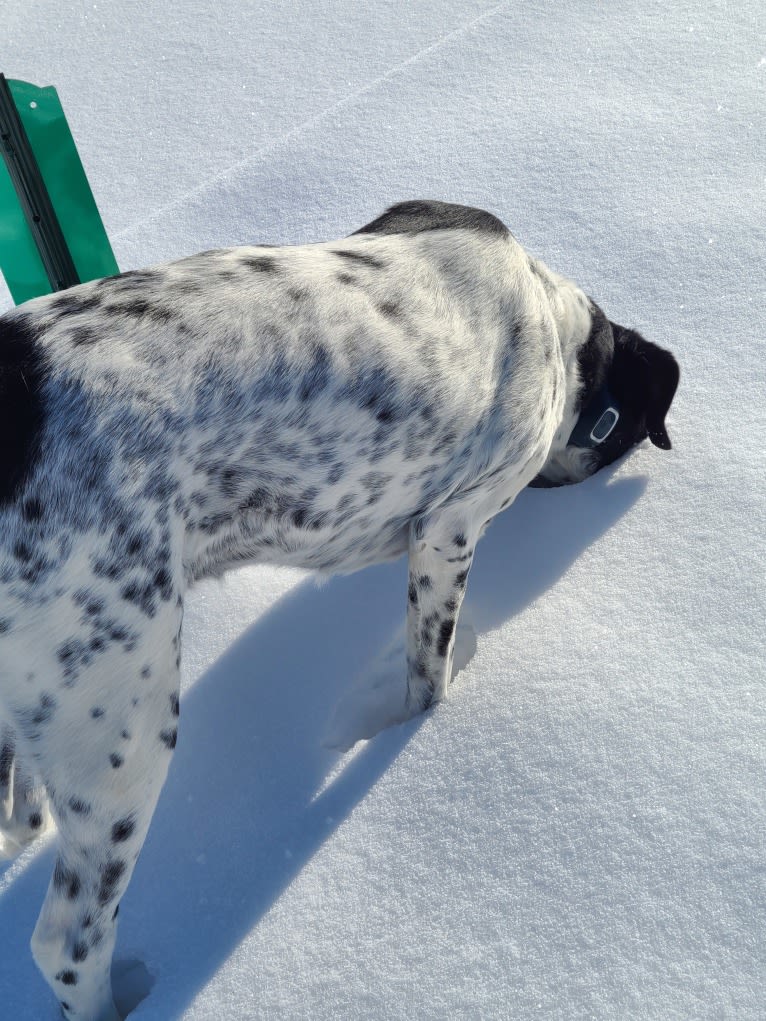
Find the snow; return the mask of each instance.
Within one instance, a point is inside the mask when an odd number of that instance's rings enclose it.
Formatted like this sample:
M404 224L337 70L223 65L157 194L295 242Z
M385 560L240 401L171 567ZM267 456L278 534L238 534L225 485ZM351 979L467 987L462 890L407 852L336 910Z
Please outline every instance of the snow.
M764 730L766 507L764 436L764 17L758 0L597 5L430 0L274 4L266 0L166 3L29 0L3 9L3 71L10 77L57 85L122 269L235 242L309 242L343 235L402 198L430 197L476 204L498 213L530 251L579 282L610 315L676 352L683 379L669 419L672 453L647 446L577 488L525 491L481 542L466 599L478 646L444 706L342 754L325 746L331 724L401 625L405 586L401 562L317 585L299 572L252 567L197 589L187 613L181 734L168 783L120 915L118 986L129 1000L149 992L130 1017L137 1021L291 1019L761 1019L766 971L762 942L766 840ZM17 1021L56 1018L56 1005L33 966L27 943L50 876L52 850L27 854L0 874L0 1013Z

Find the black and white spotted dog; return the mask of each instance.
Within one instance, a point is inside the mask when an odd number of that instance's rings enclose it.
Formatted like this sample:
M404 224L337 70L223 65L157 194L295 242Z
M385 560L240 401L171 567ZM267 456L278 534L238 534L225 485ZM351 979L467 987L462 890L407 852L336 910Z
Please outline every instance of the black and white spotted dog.
M406 718L444 696L450 676L455 629L476 542L489 521L533 480L557 484L582 480L647 436L659 447L670 447L664 423L679 377L673 355L612 324L579 288L527 255L498 218L477 209L424 201L399 204L345 240L299 247L250 247L210 252L146 271L131 272L32 301L0 318L0 847L12 854L56 821L59 857L33 938L33 955L67 1016L85 1021L116 1021L109 976L117 914L165 777L177 734L181 627L185 592L195 580L244 563L267 562L344 573L408 553ZM577 444L569 439L591 406L600 417Z

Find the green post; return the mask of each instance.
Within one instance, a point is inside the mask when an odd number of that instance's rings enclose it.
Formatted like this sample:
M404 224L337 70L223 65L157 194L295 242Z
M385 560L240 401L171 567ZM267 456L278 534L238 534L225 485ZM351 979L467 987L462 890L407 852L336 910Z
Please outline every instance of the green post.
M113 253L55 89L7 79L0 73L0 148L5 162L0 164L0 267L14 301L18 304L39 295L61 290L72 285L119 272Z

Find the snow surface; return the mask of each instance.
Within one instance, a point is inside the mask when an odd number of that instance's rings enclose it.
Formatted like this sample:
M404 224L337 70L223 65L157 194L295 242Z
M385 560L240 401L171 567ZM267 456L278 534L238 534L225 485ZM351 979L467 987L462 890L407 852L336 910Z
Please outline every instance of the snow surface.
M117 985L130 1000L152 989L131 1016L136 1021L290 1019L762 1019L766 1017L764 744L765 520L764 9L760 0L589 4L578 0L492 3L475 0L281 2L5 1L0 16L3 70L8 76L57 85L123 270L233 242L309 242L343 235L402 198L430 197L476 204L498 213L530 250L579 282L616 319L675 350L683 377L670 417L671 454L647 446L579 487L525 493L492 527L480 545L466 600L479 645L446 704L341 756L322 745L336 708L397 631L405 605L403 563L316 585L299 572L252 567L196 590L187 615L181 735L169 780L120 915ZM53 853L49 847L0 871L0 1016L17 1021L54 1021L57 1006L33 966L27 943L48 882Z

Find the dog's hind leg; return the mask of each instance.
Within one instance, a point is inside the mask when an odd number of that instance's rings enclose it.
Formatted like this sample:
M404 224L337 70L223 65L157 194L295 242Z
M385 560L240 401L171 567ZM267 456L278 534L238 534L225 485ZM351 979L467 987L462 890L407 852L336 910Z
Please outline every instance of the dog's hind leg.
M16 735L11 727L4 723L0 727L0 858L11 858L16 856L23 848L50 828L51 819L45 787L28 769L28 762L21 759L18 753Z
M57 997L65 1016L80 1021L119 1021L111 989L110 968L115 939L118 904L128 884L143 843L175 747L178 710L178 653L181 611L180 604L165 603L142 629L138 640L128 637L115 649L68 678L69 687L51 696L56 704L33 748L41 774L46 782L59 832L59 847L53 876L32 939L32 949L36 962Z

